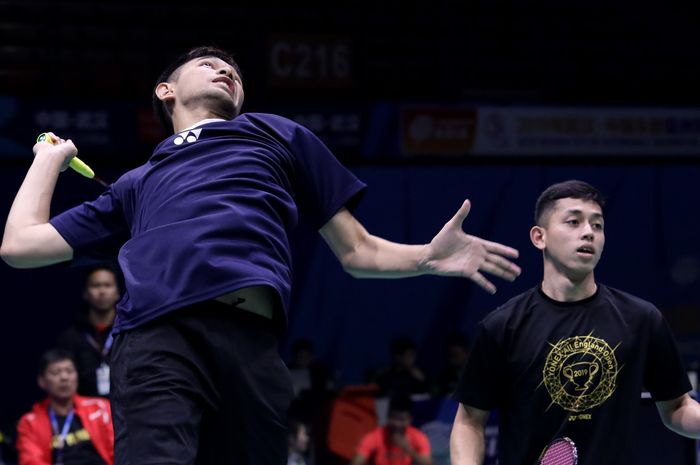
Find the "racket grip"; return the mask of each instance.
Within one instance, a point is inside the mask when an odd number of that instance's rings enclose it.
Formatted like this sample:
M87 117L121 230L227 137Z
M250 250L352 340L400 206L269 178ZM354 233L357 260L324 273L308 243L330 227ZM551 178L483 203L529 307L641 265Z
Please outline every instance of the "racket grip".
M73 170L82 175L86 177L91 179L95 177L95 173L90 167L77 157L73 157L70 161L69 165Z
M95 175L94 171L90 167L77 157L73 157L69 163L69 167L78 173L88 178L93 179ZM37 142L46 142L53 145L54 141L48 133L41 133L37 138Z

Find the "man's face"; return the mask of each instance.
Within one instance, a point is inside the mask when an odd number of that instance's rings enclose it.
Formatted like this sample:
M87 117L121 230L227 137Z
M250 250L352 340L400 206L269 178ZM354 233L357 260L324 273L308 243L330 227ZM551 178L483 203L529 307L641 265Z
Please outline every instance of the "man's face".
M451 366L457 368L461 368L466 361L468 353L466 349L460 345L453 345L448 348L448 361Z
M234 68L223 60L213 57L200 57L192 60L184 64L177 70L173 79L168 84L171 94L167 94L167 98L174 97L177 104L186 107L195 107L199 105L203 106L215 114L225 119L230 119L238 115L244 99L244 93L241 79Z
M66 400L71 398L77 393L78 378L76 369L72 361L68 359L50 363L38 380L40 387L45 390L50 398L60 400Z
M106 270L98 270L89 275L87 280L84 295L85 300L91 308L99 312L106 312L112 310L120 298L119 292L114 274Z
M407 427L410 426L412 419L410 412L398 410L393 410L389 412L387 420L387 425L392 433L404 433Z
M309 445L310 439L307 429L305 425L301 425L298 429L296 435L292 438L290 438L290 445L293 450L300 453L303 453L307 451Z
M305 349L300 349L295 353L294 360L294 365L298 368L309 368L313 360L313 354L311 350Z
M416 359L416 352L413 348L408 348L403 351L395 356L395 359L398 366L405 369L410 369L414 367Z
M533 244L544 252L545 259L558 271L570 278L581 279L592 272L600 259L605 244L604 221L601 208L596 202L579 199L566 198L557 200L552 209L545 213L541 226L536 226L533 231L540 227L541 232L541 240L537 241L533 238Z

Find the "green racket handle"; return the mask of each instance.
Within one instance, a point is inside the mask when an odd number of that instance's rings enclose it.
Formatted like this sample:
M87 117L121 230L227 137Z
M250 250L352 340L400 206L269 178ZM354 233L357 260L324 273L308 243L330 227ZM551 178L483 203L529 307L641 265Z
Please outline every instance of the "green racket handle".
M95 173L90 167L77 157L73 157L70 161L69 165L73 170L82 175L88 178L93 179L95 178ZM51 136L47 133L41 133L37 138L37 142L46 142L53 145L54 141Z

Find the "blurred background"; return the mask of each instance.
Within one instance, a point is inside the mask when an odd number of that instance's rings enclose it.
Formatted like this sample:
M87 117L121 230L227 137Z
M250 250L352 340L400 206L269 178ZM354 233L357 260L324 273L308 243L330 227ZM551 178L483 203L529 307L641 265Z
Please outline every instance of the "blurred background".
M449 364L448 341L472 338L476 323L491 310L541 280L541 258L528 241L534 203L540 191L555 182L577 177L598 186L608 198L606 213L607 248L596 272L599 280L657 304L671 324L688 367L696 370L700 353L700 119L699 14L694 8L614 2L390 1L276 3L258 2L74 1L0 0L0 216L4 219L31 160L31 146L38 133L48 130L75 141L83 158L108 182L147 160L154 146L165 137L151 113L150 98L157 75L174 57L196 45L215 45L233 52L242 70L246 96L244 111L274 113L289 117L313 130L370 188L355 214L371 232L398 242L428 242L467 197L474 204L464 231L520 249L523 274L515 283L495 282L500 290L492 297L464 279L424 277L393 281L360 281L345 274L316 232L300 227L295 242L295 286L289 325L280 349L289 364L302 346L321 369L322 389L313 399L336 399L351 386L371 384L392 365L391 342L411 340L431 398L440 397L439 379ZM36 360L85 307L82 296L85 269L65 264L37 270L17 270L0 265L2 299L0 319L0 430L11 439L15 422L42 394L36 386ZM55 213L97 196L103 187L68 171L59 180L52 209ZM344 463L342 453L325 444L325 426L316 427L317 463ZM299 390L313 390L311 379L299 376Z

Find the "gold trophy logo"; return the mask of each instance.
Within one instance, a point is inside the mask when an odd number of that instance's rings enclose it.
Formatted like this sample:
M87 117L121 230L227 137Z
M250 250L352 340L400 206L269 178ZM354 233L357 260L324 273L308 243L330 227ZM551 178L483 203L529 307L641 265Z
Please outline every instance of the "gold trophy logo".
M550 395L552 402L571 412L584 412L601 404L615 392L617 376L619 371L615 352L620 343L613 348L605 340L589 336L575 336L559 340L555 343L550 343L551 349L545 361L542 372L544 385Z
M575 386L575 390L582 392L588 390L588 389L593 381L594 377L598 372L600 368L599 364L595 361L589 362L580 362L569 365L563 367L562 374Z

